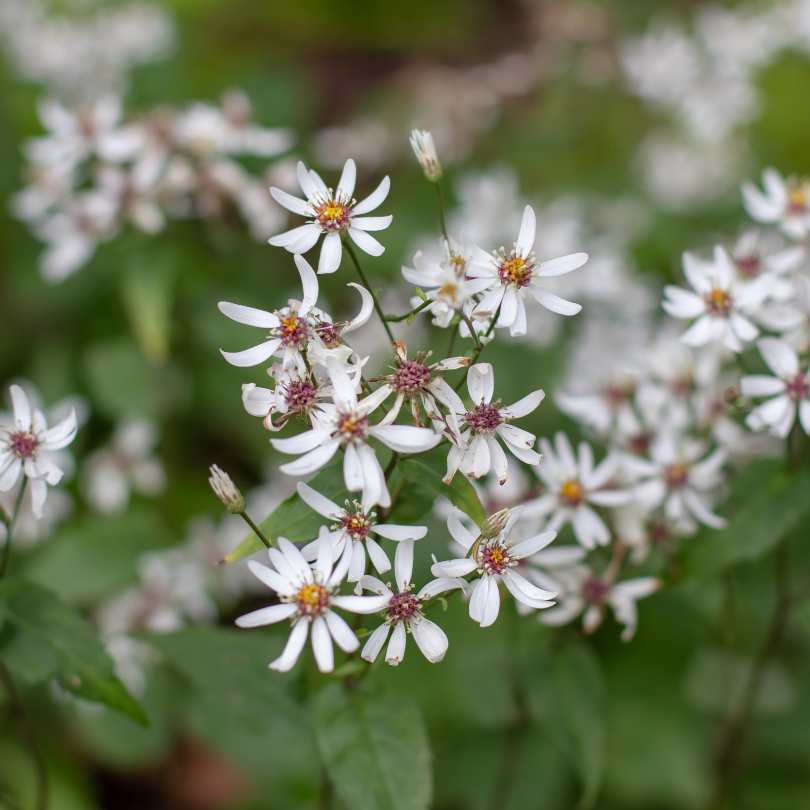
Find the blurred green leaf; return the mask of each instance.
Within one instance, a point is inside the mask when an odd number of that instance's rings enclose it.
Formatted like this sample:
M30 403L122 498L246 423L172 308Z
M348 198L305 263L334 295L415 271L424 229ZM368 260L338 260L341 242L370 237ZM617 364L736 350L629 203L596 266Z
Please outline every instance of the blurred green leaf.
M729 500L731 518L726 529L720 531L709 529L700 532L689 545L680 561L685 576L701 576L713 573L742 561L756 560L774 547L784 536L810 513L810 473L803 469L794 476L785 471L782 461L771 459L752 462L735 481Z
M296 493L281 504L266 518L258 526L272 541L281 535L294 543L315 538L321 525L331 525L331 520L320 515L310 508ZM325 467L307 483L321 494L340 505L349 495L345 488L343 477L343 460L341 455ZM252 531L236 548L224 558L223 562L232 563L266 547Z
M318 694L314 700L313 711L318 743L330 777L343 801L353 810L423 810L430 805L432 792L431 755L426 732L419 708L401 695L385 694L369 694L347 689L343 684L333 683Z
M446 498L470 517L479 525L486 519L486 515L478 497L470 482L462 475L457 473L449 485L443 483L442 479L446 473L446 451L440 451L439 453L431 452L403 459L398 462L399 469L405 478L423 485L433 492Z
M9 623L16 631L0 651L0 655L10 668L27 680L37 681L50 676L56 677L64 689L81 698L102 703L127 715L143 725L148 725L148 718L141 707L114 674L113 663L105 651L92 627L68 604L51 591L33 582L17 579L2 588Z
M142 251L132 256L120 278L121 297L135 336L149 362L155 365L161 365L168 358L171 327L171 315L175 289L176 271L178 259L174 251L167 251L165 247L160 251Z
M402 487L392 507L385 520L387 523L411 525L421 518L431 510L436 497L435 493L415 481L404 480L399 474L395 473L389 482L389 488L394 496L400 486ZM395 475L399 480L395 481Z
M578 806L582 810L593 807L600 789L603 776L607 727L607 710L606 687L599 659L589 645L581 642L571 642L562 649L548 654L529 676L529 700L532 710L541 720L557 746L578 772L583 784L583 794Z

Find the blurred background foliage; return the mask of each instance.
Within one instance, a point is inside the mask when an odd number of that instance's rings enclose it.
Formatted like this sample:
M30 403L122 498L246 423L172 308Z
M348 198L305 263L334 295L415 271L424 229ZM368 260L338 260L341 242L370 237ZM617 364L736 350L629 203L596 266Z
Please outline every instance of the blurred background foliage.
M361 168L357 197L365 196L386 172L392 179L385 255L367 266L375 282L394 286L418 236L437 233L433 198L405 144L409 124L421 125L413 99L414 77L441 66L462 71L532 47L547 50L553 65L531 91L503 99L497 119L476 131L468 155L445 171L451 207L463 173L504 164L515 168L522 196L545 203L564 195L633 202L647 224L629 242L629 259L655 286L678 276L680 254L736 232L743 215L734 186L705 203L670 211L645 192L637 158L643 138L667 119L627 91L616 64L616 43L642 33L661 13L688 26L701 2L489 0L413 0L407 3L228 0L173 0L162 5L176 22L175 48L166 59L134 69L126 99L127 114L193 99L214 100L234 85L246 91L263 126L291 126L299 136L293 152L335 182L337 169L322 165L317 134L359 119L384 121L402 141L384 166ZM369 690L404 696L390 704L390 722L412 776L400 787L417 798L396 807L487 808L688 810L706 805L717 729L767 628L772 560L755 554L686 578L644 602L638 635L626 645L610 622L587 641L517 618L510 602L498 624L481 632L456 605L441 618L452 644L443 665L433 667L414 653L397 669L377 665L368 678ZM136 414L160 424L159 449L169 486L155 499L135 495L124 514L104 517L89 510L77 476L68 485L76 512L41 543L14 556L13 567L90 616L105 599L138 582L138 561L145 552L169 548L186 539L191 517L220 518L221 508L206 485L207 466L218 462L245 491L266 482L283 488L265 431L243 411L239 393L246 373L223 362L218 349L243 347L246 330L221 316L215 306L222 299L270 309L299 287L289 254L252 240L241 222L174 221L157 237L126 229L64 284L48 285L36 271L40 245L19 222L4 216L0 222L0 379L27 378L49 403L80 392L93 408L72 449L79 459L106 442L118 419ZM53 810L168 808L191 810L345 807L323 780L321 757L337 757L340 740L317 739L312 720L340 710L332 676L318 675L308 654L288 677L268 672L265 665L282 649L284 630L235 631L232 618L263 602L249 593L237 603L222 603L218 623L148 637L154 652L142 701L150 726L53 689L46 668L21 685L51 771ZM789 628L781 657L767 672L748 752L751 764L733 805L746 810L800 810L810 805L810 612L803 610ZM747 151L738 175L755 177L765 164L789 172L810 172L810 65L804 54L791 50L757 73L761 110L745 133ZM42 89L21 80L8 60L0 65L0 198L7 200L22 185L21 141L40 132L35 109ZM505 403L538 386L553 392L565 367L562 339L545 347L497 342L488 350ZM32 808L33 768L6 704L1 706L0 806ZM320 279L323 299L336 317L353 314L358 303L343 270ZM547 401L524 424L540 436L577 428ZM808 556L806 522L801 520L789 539L795 565ZM447 540L442 519L428 515L430 552L443 553ZM422 348L447 338L424 324L418 333ZM525 686L525 704L516 705L511 686L519 678ZM757 493L756 476L739 502ZM300 703L313 690L314 706Z

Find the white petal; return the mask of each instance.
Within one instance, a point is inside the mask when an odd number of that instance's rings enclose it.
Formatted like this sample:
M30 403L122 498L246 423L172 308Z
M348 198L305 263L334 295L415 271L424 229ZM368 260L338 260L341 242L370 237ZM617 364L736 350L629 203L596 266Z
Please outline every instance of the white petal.
M537 390L523 398L506 409L513 417L518 418L525 416L534 411L543 400L545 395L543 390Z
M307 484L300 481L297 485L297 490L301 498L315 511L325 517L334 517L342 514L343 510L335 503L316 491Z
M379 217L365 217L352 219L352 228L356 228L365 231L378 231L387 228L392 223L393 215Z
M764 360L771 370L779 377L786 380L790 380L798 374L799 368L799 359L793 348L783 341L773 337L765 337L757 342L757 346Z
M356 166L354 161L350 157L344 165L343 171L336 190L338 196L345 196L350 198L353 196L356 182Z
M27 429L31 427L32 421L32 415L31 408L26 395L22 388L16 384L10 386L15 422L17 425Z
M543 306L551 311L562 315L571 316L576 314L581 311L582 307L581 305L568 301L542 288L530 284L527 288L536 300Z
M537 535L513 546L510 552L521 559L534 554L545 547L554 540L557 532L549 531Z
M389 192L390 186L390 179L386 176L374 192L356 206L352 212L352 216L357 216L371 212L384 202Z
M342 245L340 236L336 231L327 235L324 240L321 251L318 267L318 274L329 274L334 272L339 268L342 257Z
M313 448L317 448L329 440L332 434L331 428L315 428L301 433L291 437L280 439L272 439L271 444L275 450L287 454L295 454L307 452Z
M400 592L404 591L411 581L413 564L413 555L414 541L410 540L404 540L398 544L395 556L395 578Z
M319 616L312 621L312 635L311 640L313 652L319 671L323 673L327 673L333 671L334 667L334 651L331 636L327 624L323 617Z
M287 249L300 243L307 239L311 239L314 234L316 242L322 231L320 227L314 224L309 223L271 237L268 241L270 245L274 246L283 247ZM293 252L305 252L300 249Z
M298 316L303 319L312 309L315 305L317 301L319 293L319 287L317 277L313 269L302 255L296 253L293 257L300 274L303 288L303 298L298 312ZM324 249L329 238L328 236L324 243Z
M336 453L340 443L340 439L334 439L321 446L303 455L296 460L282 465L278 469L286 475L303 475L308 474L320 469L328 463Z
M240 352L231 353L220 350L224 358L232 365L239 367L249 367L257 365L267 360L270 356L274 354L281 344L280 339L274 339Z
M370 435L377 439L394 451L405 453L419 453L430 449L441 443L442 437L430 429L404 425L386 425L384 426L373 426L370 430Z
M362 658L370 662L374 662L388 637L390 629L390 625L383 624L376 628L367 641L361 654Z
M366 323L369 319L373 311L373 299L370 293L361 285L353 282L349 282L348 286L353 286L360 292L362 300L361 310L358 314L344 329L344 334L358 328Z
M350 627L342 617L330 610L323 615L334 642L345 652L349 653L353 652L359 648L360 644L357 637Z
M390 599L390 593L376 596L362 596L342 595L334 596L332 602L334 606L347 611L359 614L369 614L378 612L382 610L387 606Z
M377 542L369 536L366 540L366 548L373 564L378 573L383 574L391 569L391 564L389 558ZM414 541L403 541L406 543L411 543ZM402 545L401 542L398 547Z
M412 623L412 633L414 640L427 660L433 663L439 663L444 657L449 645L447 637L440 627L427 619Z
M586 263L588 259L588 254L584 253L577 253L542 262L539 266L535 276L542 277L554 277L566 274L580 267Z
M299 161L297 168L297 177L302 190L308 199L311 199L316 196L319 190L306 168L303 162Z
M343 464L344 481L346 488L349 492L355 492L360 491L363 487L363 469L359 453L355 444L351 443L346 446Z
M406 526L391 524L378 524L373 527L373 531L381 537L395 541L412 540L417 540L423 538L427 532L427 527L421 526Z
M306 641L309 622L303 618L298 620L294 626L282 653L278 658L269 664L269 668L281 672L288 672L294 667L298 659Z
M536 222L535 212L528 204L524 209L520 230L516 244L517 253L523 257L528 256L532 249L535 240Z
M291 617L296 611L296 605L292 604L277 604L257 610L239 617L235 621L236 625L241 628L248 628L271 625L282 621Z
M381 256L385 250L384 246L377 240L369 234L358 228L349 226L348 233L350 237L360 249L372 256Z
M466 549L471 548L476 539L473 536L460 521L458 516L460 513L458 509L454 508L448 517L447 524L448 530L453 539Z
M308 202L295 197L284 191L275 187L270 187L269 191L272 197L282 206L288 210L305 217L310 217L312 214L312 209Z
M487 363L479 363L470 367L467 376L467 384L469 393L471 398L476 405L483 403L490 403L494 394L494 373L491 364Z
M741 378L740 385L740 389L743 396L750 397L766 397L776 395L782 393L786 387L786 382L776 377L761 375L750 375Z
M396 666L403 660L405 652L407 635L403 623L398 622L393 631L386 653L386 663Z

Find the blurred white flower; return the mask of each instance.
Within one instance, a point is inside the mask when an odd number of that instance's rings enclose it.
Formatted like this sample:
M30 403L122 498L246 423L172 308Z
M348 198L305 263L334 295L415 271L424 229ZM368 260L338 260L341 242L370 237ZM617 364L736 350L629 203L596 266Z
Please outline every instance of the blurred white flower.
M161 459L153 453L160 439L159 429L150 419L137 416L122 418L116 426L109 447L95 451L85 459L83 470L85 497L92 508L104 514L121 514L127 509L132 491L145 497L154 497L163 492L167 484L166 475Z
M785 180L777 170L769 167L763 171L762 178L764 193L749 182L742 183L743 202L750 216L758 222L778 224L779 228L790 237L797 240L804 240L810 230L810 180L792 176Z

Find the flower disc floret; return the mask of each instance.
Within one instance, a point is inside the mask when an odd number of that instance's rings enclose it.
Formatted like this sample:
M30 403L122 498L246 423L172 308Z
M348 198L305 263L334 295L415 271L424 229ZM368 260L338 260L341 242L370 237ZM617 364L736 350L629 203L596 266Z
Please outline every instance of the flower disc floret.
M688 465L678 462L666 467L665 472L665 480L670 489L678 489L684 487L687 483L689 470Z
M383 615L386 619L386 624L392 624L400 621L405 622L409 622L420 615L421 607L421 600L415 595L406 590L402 592L393 594Z
M7 441L7 450L17 458L22 459L36 459L37 453L42 441L38 435L30 430L20 429L9 433Z
M432 380L431 373L428 367L420 359L406 360L397 370L393 376L391 383L392 388L395 393L413 393L424 390L429 386Z
M473 431L479 432L493 432L504 421L497 403L482 403L466 413L464 418L466 423Z
M791 176L788 180L787 210L789 214L796 215L801 215L807 213L808 209L808 201L810 198L810 180L806 179L799 180L796 176Z
M337 431L340 438L345 442L361 443L365 441L369 434L370 430L370 423L367 417L362 416L355 412L338 413L337 424Z
M502 539L494 539L488 542L482 542L475 553L475 558L479 572L496 575L504 573L508 568L517 566L519 562L518 558L510 554L509 547Z
M331 602L331 592L321 584L316 582L303 585L292 597L285 600L292 602L296 605L298 612L300 616L314 617L319 616L325 612L329 607Z
M810 398L810 381L807 374L800 372L787 382L785 392L795 402Z
M718 287L716 287L704 296L707 312L712 315L723 317L728 316L732 308L733 301L728 292Z
M520 289L528 286L533 278L536 263L533 252L525 257L518 254L515 247L507 257L502 248L500 254L495 253L495 262L498 274L503 284L514 289Z
M582 586L581 593L582 599L587 603L593 605L603 604L611 589L611 585L603 579L597 576L593 576L585 580Z
M345 323L323 323L316 326L314 330L327 349L335 349L343 343L342 336L342 326L345 327Z
M294 413L308 413L314 405L318 397L318 390L314 384L308 379L291 380L284 385L283 394L288 410Z
M311 203L314 215L314 222L327 232L340 232L350 228L352 211L356 203L351 197L339 193L335 195L330 188L327 194L317 196Z
M560 501L567 506L577 506L583 501L584 495L584 489L580 481L576 479L568 479L560 486L559 497Z
M310 335L311 330L305 318L299 317L294 311L290 311L289 315L284 317L279 314L280 325L271 336L280 338L283 346L301 350L305 347Z
M359 511L346 511L346 514L342 517L340 526L346 534L357 540L364 539L367 537L373 524L369 518L360 508L359 504L355 501L355 508Z

